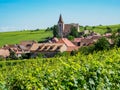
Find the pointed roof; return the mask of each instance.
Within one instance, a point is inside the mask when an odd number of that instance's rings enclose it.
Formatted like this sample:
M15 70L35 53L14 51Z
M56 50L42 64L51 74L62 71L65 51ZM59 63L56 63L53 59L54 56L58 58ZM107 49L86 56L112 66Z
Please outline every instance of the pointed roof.
M58 23L64 23L62 17L61 13L59 19Z

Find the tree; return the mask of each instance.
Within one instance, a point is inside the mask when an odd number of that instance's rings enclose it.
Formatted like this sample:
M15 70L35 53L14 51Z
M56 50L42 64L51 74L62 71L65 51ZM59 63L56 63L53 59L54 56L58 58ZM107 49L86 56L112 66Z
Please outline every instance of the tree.
M70 35L74 37L78 37L79 35L79 34L76 27L71 27L71 30Z
M84 28L84 30L87 30L88 25L87 24Z
M70 40L74 40L74 36L69 35L68 38Z
M50 31L52 30L48 27L45 31Z
M109 27L106 28L107 30L106 34L107 33L111 33L112 31L113 30Z
M120 33L120 28L119 29L118 27L117 32Z
M51 28L53 31L53 35L54 37L58 37L59 36L58 33L58 27L59 26L55 25Z
M115 38L114 42L115 40L115 45L118 47L120 47L120 35L119 35Z
M95 29L95 26L92 26L92 29Z
M95 44L95 50L99 50L97 51L102 50L108 50L110 48L110 44L106 38L104 37L100 38Z

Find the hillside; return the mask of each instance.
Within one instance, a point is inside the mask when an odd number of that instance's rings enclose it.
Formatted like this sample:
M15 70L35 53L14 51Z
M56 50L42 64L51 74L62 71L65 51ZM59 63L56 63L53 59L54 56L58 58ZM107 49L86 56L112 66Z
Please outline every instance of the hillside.
M111 28L112 30L112 32L117 31L117 29L120 29L120 24L115 24L117 25L108 25L104 26L106 25L93 26L88 26L87 25L86 30L93 30L93 31L98 33L103 34L107 31L107 27ZM84 28L82 27L79 28L83 31Z
M46 32L45 30L41 30L35 31L37 30L33 31L23 31L9 32L0 32L0 47L6 44L17 44L21 41L29 40L33 40L40 41L45 40L45 38L50 37L52 37L53 33L52 35L52 32L48 31ZM108 30L105 28L110 27L111 28L113 32L117 30L118 29L120 29L120 24L117 25L115 25L101 26L102 25L96 26L87 26L86 29L88 30L92 30L98 33L103 34ZM80 27L80 31L83 31L84 27Z
M45 40L45 38L50 37L52 37L52 32L43 30L39 30L37 31L23 31L9 32L1 32L0 35L0 47L6 44L16 44L20 43L20 41L30 40L34 40L38 41Z
M40 59L40 58L28 60L10 61L4 62L6 61L1 61L0 64L0 90L120 90L120 49L112 49L114 50L106 51L100 51L100 52L87 55L84 55L80 53L75 56L71 56L51 58L47 59L48 58Z

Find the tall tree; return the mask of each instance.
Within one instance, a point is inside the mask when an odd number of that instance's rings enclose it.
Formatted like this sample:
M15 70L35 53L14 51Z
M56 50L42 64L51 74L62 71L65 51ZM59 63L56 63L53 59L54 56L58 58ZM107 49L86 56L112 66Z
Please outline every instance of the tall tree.
M58 37L59 36L58 33L58 27L59 26L55 25L51 28L53 31L53 35L54 37Z
M79 34L76 27L71 27L71 30L70 35L76 37L80 36L79 35Z

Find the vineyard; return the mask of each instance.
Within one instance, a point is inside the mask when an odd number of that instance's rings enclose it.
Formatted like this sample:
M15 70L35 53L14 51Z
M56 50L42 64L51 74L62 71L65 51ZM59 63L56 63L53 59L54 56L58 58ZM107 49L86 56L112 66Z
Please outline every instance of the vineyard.
M61 57L52 58L46 59L48 58L40 59L40 58L28 60L8 61L1 61L0 64L0 90L120 90L120 49L113 49L109 51L102 51L95 53L87 55L82 55L84 54L79 53L75 56L71 56Z

